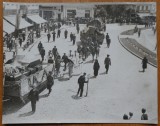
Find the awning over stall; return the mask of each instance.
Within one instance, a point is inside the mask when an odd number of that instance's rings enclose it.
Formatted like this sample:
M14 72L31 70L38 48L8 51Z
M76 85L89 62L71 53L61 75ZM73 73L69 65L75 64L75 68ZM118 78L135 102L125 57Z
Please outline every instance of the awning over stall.
M38 15L28 15L27 17L34 22L38 24L39 24L43 23L48 22L42 18Z
M26 21L25 22L25 18L24 20L21 16L20 18L20 22L19 29L21 29L26 28L32 26L32 24L31 24ZM16 24L16 15L12 15L14 16L4 16L4 18L15 26Z
M15 30L15 26L12 25L5 20L3 18L3 31L9 34L14 32Z

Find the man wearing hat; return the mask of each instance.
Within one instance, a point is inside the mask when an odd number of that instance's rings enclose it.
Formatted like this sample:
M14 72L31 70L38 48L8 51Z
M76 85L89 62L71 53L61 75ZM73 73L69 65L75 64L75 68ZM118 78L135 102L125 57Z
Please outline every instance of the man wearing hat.
M110 65L111 65L111 59L108 57L111 56L107 54L107 57L106 57L104 62L106 70L106 74L108 74L108 70Z
M39 99L39 94L36 88L32 85L31 88L32 88L29 93L28 97L31 102L32 112L35 112L36 110L36 103Z
M40 49L41 50L43 46L41 42L41 40L38 45L38 49L40 53Z
M82 97L84 85L84 83L88 83L88 81L85 81L85 79L86 73L82 73L84 74L82 75L78 78L79 89L78 87L77 97L79 94L80 91L80 97Z
M68 31L66 29L64 32L65 39L67 39Z
M68 62L68 56L67 58L66 53L64 53L64 55L62 57L63 61L65 65L64 66L64 72L66 70L66 66Z
M52 50L53 56L54 54L54 59L56 59L56 56L58 52L57 53L57 49L55 45L54 48Z
M55 40L56 32L54 30L52 34L53 34L53 42L55 42Z
M43 62L45 54L45 51L43 46L41 50L40 49L40 54L42 59L42 63Z
M48 43L50 41L50 37L51 37L50 33L48 32L47 36L48 40Z
M75 46L76 36L74 33L72 37L73 42L73 46L74 44Z
M52 89L51 88L54 83L53 77L52 76L52 72L50 70L49 73L47 76L47 89L49 90L48 95L51 93Z
M109 36L107 32L106 36L106 40L109 39Z

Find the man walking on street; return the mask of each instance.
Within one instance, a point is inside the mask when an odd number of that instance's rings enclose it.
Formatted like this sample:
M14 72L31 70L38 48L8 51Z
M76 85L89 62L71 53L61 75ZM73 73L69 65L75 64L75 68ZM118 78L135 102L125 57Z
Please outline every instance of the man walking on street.
M48 95L49 97L49 93L50 94L52 90L51 87L53 86L54 82L52 75L52 74L51 70L47 76L47 89L49 90Z
M55 42L55 40L56 32L54 30L52 34L53 34L53 42Z
M139 29L138 32L138 37L140 37L141 33L141 29Z
M96 59L93 67L94 71L94 76L97 77L100 66L97 59Z
M31 102L32 112L34 113L36 110L36 103L39 99L39 94L35 87L33 85L32 88L30 92L29 93L28 97Z
M89 82L85 80L86 73L85 73L78 78L79 89L78 87L77 97L79 94L80 91L80 97L82 97L83 93L84 83L88 83Z
M110 47L111 39L109 37L107 40L107 47L109 48Z
M47 34L48 42L50 41L50 37L51 37L50 33Z
M65 39L67 39L68 31L66 29L64 32Z
M73 42L73 45L75 45L76 37L74 33L72 38Z
M56 59L57 51L57 49L55 45L54 48L52 50L53 56L54 54L54 59Z
M42 63L44 61L45 51L43 46L41 50L40 49L40 54L42 59Z
M38 49L40 54L40 50L41 50L43 46L41 42L41 40L38 45Z
M70 36L70 40L72 43L73 37L73 35L71 31Z
M109 40L109 36L107 32L106 37L106 43L108 38Z
M64 72L66 70L66 66L68 62L68 56L67 58L66 53L64 53L64 55L62 57L63 61L65 65L64 66Z
M110 65L111 65L111 59L110 59L108 54L107 53L107 57L106 57L104 62L106 70L106 74L108 74L108 70Z

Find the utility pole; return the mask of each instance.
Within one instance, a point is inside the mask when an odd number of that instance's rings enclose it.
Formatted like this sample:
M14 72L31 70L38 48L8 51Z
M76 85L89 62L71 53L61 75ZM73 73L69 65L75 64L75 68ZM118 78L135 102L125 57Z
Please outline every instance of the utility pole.
M15 56L13 58L15 59L18 53L18 46L17 48L18 44L19 33L18 29L19 31L20 21L20 8L18 4L17 6L16 18L15 31Z

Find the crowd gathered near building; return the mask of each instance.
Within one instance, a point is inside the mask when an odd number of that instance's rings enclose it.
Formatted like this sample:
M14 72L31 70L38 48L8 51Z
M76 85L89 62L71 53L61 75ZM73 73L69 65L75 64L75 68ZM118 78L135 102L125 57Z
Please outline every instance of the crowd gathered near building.
M41 58L42 64L46 62L53 65L52 69L47 73L47 82L48 96L52 90L52 85L54 85L54 79L63 76L59 68L63 67L63 71L68 71L68 82L71 77L76 66L80 66L84 64L88 57L92 56L93 70L93 76L96 78L98 75L101 68L98 58L101 50L101 44L106 43L108 51L112 43L110 33L107 33L107 23L116 22L115 20L120 20L122 17L120 19L116 19L112 17L107 17L103 18L104 14L100 7L90 6L89 7L85 6L82 8L78 7L72 7L68 5L61 6L57 5L53 6L31 5L23 5L15 6L11 4L10 6L13 7L14 12L4 6L4 12L3 21L4 27L3 31L4 35L3 37L4 49L4 60L7 64L6 57L6 52L13 52L13 60L20 51L25 51L33 45L38 41L37 49ZM76 50L70 50L69 55L64 52L62 56L59 52L60 47L55 46L54 43L59 41L57 40L62 37L66 39L68 38L72 44L72 46L76 46ZM83 93L84 83L89 83L89 78L86 77L87 73L82 71L83 75L78 78L79 87L76 95L82 97ZM32 111L35 112L36 101L39 101L38 95L36 90L34 90L34 86L32 86L32 89L29 94L29 98L31 101L32 107ZM112 54L105 54L104 60L105 74L109 74L109 67L111 67L112 58ZM53 48L47 52L44 45L46 45L39 38L44 36L48 37L47 38L47 43L53 42ZM62 33L62 27L71 25L76 29L75 33L70 32L66 29ZM142 72L144 72L147 67L148 60L145 56L142 60ZM149 22L144 24L145 27L151 27L155 35L156 29L155 25L153 25L154 21L153 22ZM138 32L138 37L141 37L141 29L137 27L138 23L136 21L134 32ZM145 113L146 109L142 109L142 120L146 120L149 118ZM79 24L86 24L86 29L81 29ZM97 20L96 21L97 26L93 25L94 24L93 20ZM80 44L77 40L78 36L80 36ZM124 115L123 119L128 119L128 116ZM149 11L149 7L145 6L147 11ZM142 9L141 7L137 6L136 9ZM99 12L100 15L102 13L102 16L97 16ZM127 18L126 20L122 23L128 23L127 22ZM135 8L133 5L132 9ZM96 8L98 10L95 12ZM121 21L117 23L121 23ZM62 67L62 63L64 64Z

